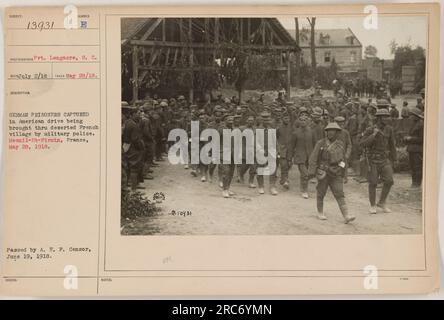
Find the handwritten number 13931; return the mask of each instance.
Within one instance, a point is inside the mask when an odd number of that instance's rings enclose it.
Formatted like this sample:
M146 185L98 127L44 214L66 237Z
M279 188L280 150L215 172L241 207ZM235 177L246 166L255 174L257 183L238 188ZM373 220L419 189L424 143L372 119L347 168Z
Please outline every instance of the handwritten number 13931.
M34 21L29 21L27 25L27 29L34 30L41 30L39 31L53 29L54 27L54 21L38 21L40 22Z

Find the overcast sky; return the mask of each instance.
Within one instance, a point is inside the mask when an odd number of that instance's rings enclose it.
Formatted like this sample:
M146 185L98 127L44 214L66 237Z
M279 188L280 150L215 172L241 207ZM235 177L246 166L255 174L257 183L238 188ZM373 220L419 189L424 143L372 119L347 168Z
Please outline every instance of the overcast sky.
M378 29L366 30L363 25L363 17L316 18L316 28L323 29L333 29L350 28L363 45L363 52L367 45L372 45L376 47L378 52L378 57L384 59L392 59L393 57L390 52L389 44L394 39L399 44L403 44L410 43L414 48L418 45L427 48L427 18L423 16L384 17L378 16ZM294 18L283 18L279 20L286 29L295 29L295 25ZM300 25L309 27L307 19L299 18Z

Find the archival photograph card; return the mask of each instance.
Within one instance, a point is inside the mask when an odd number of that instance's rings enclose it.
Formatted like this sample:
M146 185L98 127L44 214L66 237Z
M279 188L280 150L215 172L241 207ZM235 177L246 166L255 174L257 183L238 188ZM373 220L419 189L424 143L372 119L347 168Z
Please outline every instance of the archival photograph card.
M5 9L4 28L5 103L3 127L3 195L1 244L0 294L10 296L256 295L429 293L439 290L438 214L439 4L381 4L373 5L283 6L232 6L10 7Z

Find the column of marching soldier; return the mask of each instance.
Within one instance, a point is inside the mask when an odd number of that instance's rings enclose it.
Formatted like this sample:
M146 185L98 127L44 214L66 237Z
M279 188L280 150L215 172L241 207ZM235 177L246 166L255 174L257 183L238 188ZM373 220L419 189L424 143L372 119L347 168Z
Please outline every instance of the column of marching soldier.
M348 181L349 169L359 183L367 182L371 215L379 210L388 213L387 198L393 183L393 166L397 159L396 144L406 145L409 156L413 188L420 187L422 179L423 133L423 119L424 105L422 99L418 99L417 106L409 108L405 101L400 114L389 99L369 99L364 103L358 98L352 98L342 95L327 99L315 95L295 101L284 101L280 94L274 102L266 104L260 99L243 102L219 96L217 101L204 103L200 106L188 103L184 97L165 99L147 97L131 106L126 102L122 102L122 188L130 186L131 190L146 189L141 183L146 179L154 179L151 174L163 159L172 143L167 141L168 133L171 129L180 128L191 134L190 123L197 120L201 131L207 128L221 129L264 129L266 142L268 129L276 129L277 147L276 171L268 177L270 195L277 195L277 179L284 190L290 188L289 171L294 165L299 171L299 186L302 198L308 199L308 182L317 180L316 194L318 218L322 220L327 219L323 211L323 200L328 188L332 191L346 223L354 220L355 216L348 211L342 186ZM257 188L259 194L264 194L264 175L257 175L260 165L246 163L245 158L246 151L243 147L242 164L214 164L184 165L194 177L200 176L202 182L217 180L225 198L235 195L229 188L234 177L239 182L244 184L244 177L248 172L248 188ZM410 124L407 129L394 123L398 120L406 121ZM378 184L382 186L378 202L375 195ZM217 169L217 177L213 177ZM264 151L267 156L266 146Z

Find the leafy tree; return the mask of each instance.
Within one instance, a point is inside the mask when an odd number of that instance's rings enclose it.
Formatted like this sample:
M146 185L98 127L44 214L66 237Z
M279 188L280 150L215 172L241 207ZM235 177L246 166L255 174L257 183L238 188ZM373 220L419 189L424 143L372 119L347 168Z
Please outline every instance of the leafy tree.
M369 45L365 47L364 54L366 58L372 57L376 57L377 55L377 49L376 47L372 45Z
M425 70L426 64L425 49L420 46L416 46L414 49L410 44L402 45L398 45L394 40L390 45L392 53L394 54L393 70L393 74L396 79L401 79L402 71L402 66L416 66L416 76L415 80L416 84L416 89L417 91L424 87L425 83Z

